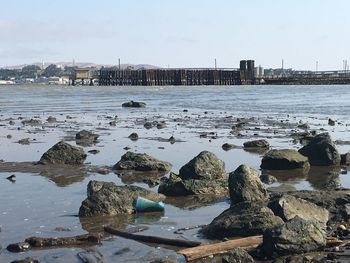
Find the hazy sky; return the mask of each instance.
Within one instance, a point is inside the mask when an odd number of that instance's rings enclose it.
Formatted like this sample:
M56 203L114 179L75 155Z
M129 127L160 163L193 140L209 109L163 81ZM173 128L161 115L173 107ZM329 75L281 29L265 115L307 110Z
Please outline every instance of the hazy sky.
M49 62L67 61L88 62L116 64L120 57L122 63L144 64L144 63L167 67L206 67L213 66L215 57L219 67L238 67L239 59L253 59L264 67L280 67L283 57L286 68L291 67L298 69L315 69L316 61L319 61L319 70L341 69L344 58L350 60L350 0L188 0L59 0L0 0L0 66L37 62L43 60Z

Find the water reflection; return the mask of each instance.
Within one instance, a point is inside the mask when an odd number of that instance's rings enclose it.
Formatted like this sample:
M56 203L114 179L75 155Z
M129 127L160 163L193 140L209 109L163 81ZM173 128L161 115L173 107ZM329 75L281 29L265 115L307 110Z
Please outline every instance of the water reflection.
M167 197L164 202L165 204L169 204L179 208L191 210L207 206L224 201L229 200L229 197L220 197L213 195L192 195L194 196L176 197Z
M294 169L290 170L262 170L262 173L271 175L277 178L278 182L283 183L294 184L306 179L307 179L309 170L307 169Z
M82 166L76 166L54 165L42 165L35 162L0 162L0 172L19 173L36 173L47 178L55 183L58 187L64 187L74 183L81 182L88 176L88 171L86 167Z
M83 217L79 218L82 228L83 229L89 233L92 234L104 233L104 229L103 231L104 226L109 226L117 229L122 230L126 229L129 223L134 221L135 219L135 215L130 215L122 214L124 215L105 216Z
M314 189L320 190L340 188L341 186L340 176L341 168L338 166L332 166L328 167L320 166L312 166L309 172L309 177L308 175L307 182L308 180Z

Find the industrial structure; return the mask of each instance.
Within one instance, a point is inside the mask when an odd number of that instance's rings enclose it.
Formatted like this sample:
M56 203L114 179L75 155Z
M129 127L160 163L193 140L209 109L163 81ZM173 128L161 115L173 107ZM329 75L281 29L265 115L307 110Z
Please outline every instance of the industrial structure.
M238 69L234 68L178 68L166 69L162 68L156 69L135 69L131 68L121 69L120 65L116 67L102 68L98 70L91 68L76 68L70 79L70 84L75 85L89 85L112 86L168 86L219 85L251 85L268 84L289 85L332 84L350 84L350 75L349 71L294 71L291 69L263 69L261 66L255 67L255 60L241 60Z
M137 69L137 70L129 68L125 69L121 69L118 67L102 68L98 71L89 68L83 69L76 69L71 79L71 84L74 85L78 84L85 85L93 85L95 81L93 80L98 80L98 85L103 86L164 86L169 85L178 86L182 85L186 86L201 85L231 85L254 84L254 60L249 60L247 61L241 61L241 69L227 68L194 68L158 69Z

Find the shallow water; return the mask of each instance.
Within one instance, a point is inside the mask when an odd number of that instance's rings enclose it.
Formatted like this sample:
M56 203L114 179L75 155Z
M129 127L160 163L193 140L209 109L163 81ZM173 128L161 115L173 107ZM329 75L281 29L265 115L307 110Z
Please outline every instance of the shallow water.
M101 150L97 155L89 154L86 163L96 166L113 166L125 152L124 147L130 147L132 151L145 152L155 157L172 163L174 172L203 150L210 150L226 163L226 172L231 172L243 163L259 170L262 153L247 152L239 147L226 152L220 147L225 142L241 146L247 140L265 137L273 148L301 148L301 143L293 141L290 135L300 121L309 123L312 129L329 132L334 140L346 141L337 147L342 154L350 150L350 112L350 86L276 86L192 87L70 87L48 86L0 86L0 159L6 162L24 162L37 161L45 151L62 138L75 146L74 134L84 128L100 134L99 143L84 148L85 152L92 149ZM1 262L32 256L46 262L80 262L75 254L86 248L66 248L31 251L19 254L10 253L4 249L9 243L22 241L29 236L68 236L97 231L106 223L122 228L135 224L146 225L151 228L144 233L172 237L182 237L174 232L178 228L208 223L229 205L227 199L210 205L206 199L202 201L178 198L166 200L165 214L147 216L82 219L76 217L80 204L86 197L86 186L90 180L112 181L118 184L133 183L120 178L115 174L101 175L97 173L73 173L67 178L66 173L61 171L40 173L22 171L14 173L17 179L14 184L5 179L11 172L0 172L0 243L3 247ZM166 255L177 256L171 248L152 247L122 238L104 238L102 246L95 246L109 262L142 262ZM350 187L349 175L336 170L312 168L308 174L298 174L292 173L277 175L279 182L271 186L288 189L322 189L329 179L329 172L336 172L338 181L345 187ZM230 133L232 124L241 117L249 118L254 117L249 128L243 131L242 138ZM146 120L164 120L167 125L164 129L144 129L143 124ZM143 109L124 109L120 104L130 100L147 102L147 107ZM36 126L22 125L22 118L28 119L36 117L44 124ZM185 238L202 240L194 230L183 232ZM132 142L126 137L133 132L138 132L140 139ZM31 143L27 145L18 144L18 139L29 138ZM46 119L51 115L57 118L57 123L47 123ZM121 255L114 255L117 251L127 247L131 249ZM338 121L335 126L328 126L328 117ZM54 231L56 227L70 228L69 232ZM173 135L178 142L171 144L166 139ZM200 134L214 132L206 138L200 138ZM148 188L143 182L135 182L140 186ZM116 119L116 127L108 124ZM13 125L8 124L10 120L14 121Z

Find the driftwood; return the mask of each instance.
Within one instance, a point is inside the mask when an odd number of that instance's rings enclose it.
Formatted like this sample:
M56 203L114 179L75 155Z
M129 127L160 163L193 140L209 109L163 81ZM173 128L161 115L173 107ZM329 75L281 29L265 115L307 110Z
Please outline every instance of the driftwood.
M344 241L337 239L339 238L332 237L328 237L326 241L327 243L327 247L333 247L335 246L344 245Z
M153 243L169 245L181 247L193 247L198 246L202 243L201 242L185 240L177 239L172 239L153 236L140 235L136 235L131 233L124 232L110 227L104 227L104 230L109 233L115 235L129 239L149 243Z
M230 240L222 242L210 244L206 244L192 248L189 248L178 251L178 253L184 255L187 261L191 261L213 255L223 254L227 253L234 248L239 247L248 250L252 250L262 244L263 240L263 236L253 236L249 237L243 238L238 239ZM345 243L343 241L336 238L327 238L327 246L329 247L340 246L344 246Z
M29 243L31 247L36 247L41 248L46 247L65 246L69 246L82 245L91 243L96 244L101 242L100 238L101 237L96 235L84 234L85 235L81 235L70 237L46 238L44 237L31 237L26 239L25 242Z
M201 245L193 248L189 248L178 251L178 253L184 255L187 261L191 261L213 255L222 254L227 253L234 248L240 247L247 249L253 249L262 244L263 238L262 236L253 236L249 237L226 241L217 243Z

